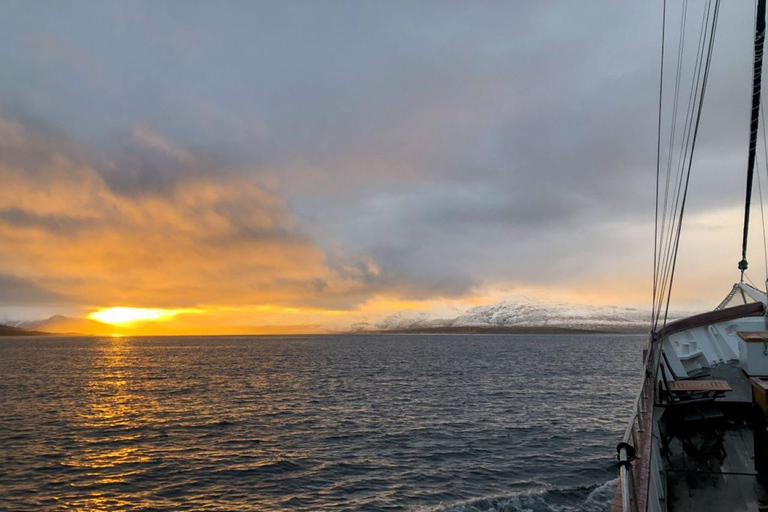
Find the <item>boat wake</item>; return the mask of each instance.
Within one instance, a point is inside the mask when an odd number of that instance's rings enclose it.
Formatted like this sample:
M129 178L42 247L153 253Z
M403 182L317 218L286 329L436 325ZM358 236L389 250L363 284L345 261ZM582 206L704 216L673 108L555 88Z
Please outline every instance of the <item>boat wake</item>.
M420 512L604 512L609 511L618 480L614 479L599 486L558 489L554 488L520 493L508 496L501 496L490 498L484 498L451 505L440 505L434 508L424 509Z

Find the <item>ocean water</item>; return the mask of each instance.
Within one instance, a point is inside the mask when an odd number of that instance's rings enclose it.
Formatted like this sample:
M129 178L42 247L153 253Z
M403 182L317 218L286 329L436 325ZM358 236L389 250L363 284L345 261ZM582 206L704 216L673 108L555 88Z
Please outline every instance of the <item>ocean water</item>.
M633 395L639 385L643 336L613 335L371 335L359 336L71 338L0 338L0 510L410 511L607 511L616 484L615 446L629 417Z

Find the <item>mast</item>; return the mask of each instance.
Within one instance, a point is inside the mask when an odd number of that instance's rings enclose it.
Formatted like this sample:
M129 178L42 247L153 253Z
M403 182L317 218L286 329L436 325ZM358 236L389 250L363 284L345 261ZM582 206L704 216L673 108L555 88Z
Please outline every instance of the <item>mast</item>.
M753 71L752 105L751 112L749 149L748 158L746 194L742 249L742 260L738 263L738 267L741 272L741 280L743 283L744 273L748 266L746 256L747 252L750 209L756 150L760 106L763 59L763 53L766 23L765 17L766 5L766 0L758 0L756 12Z

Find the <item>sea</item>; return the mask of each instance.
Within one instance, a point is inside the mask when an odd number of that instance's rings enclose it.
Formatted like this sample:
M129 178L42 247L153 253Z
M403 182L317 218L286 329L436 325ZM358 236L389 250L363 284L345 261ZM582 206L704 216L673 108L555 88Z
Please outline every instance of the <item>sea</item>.
M214 337L46 337L0 338L0 510L17 511L172 511L250 511L595 512L609 510L617 475L615 448L625 427L640 380L644 336L599 334L497 335L350 335Z

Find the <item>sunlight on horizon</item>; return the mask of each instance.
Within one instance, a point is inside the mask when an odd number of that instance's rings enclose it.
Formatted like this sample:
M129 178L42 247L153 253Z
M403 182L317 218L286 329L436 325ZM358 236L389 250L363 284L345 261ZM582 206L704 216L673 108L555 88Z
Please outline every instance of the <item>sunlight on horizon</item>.
M195 309L171 309L149 308L117 307L111 307L98 310L89 314L87 318L114 325L120 325L143 321L160 321L169 320L182 313L194 313L200 311Z

